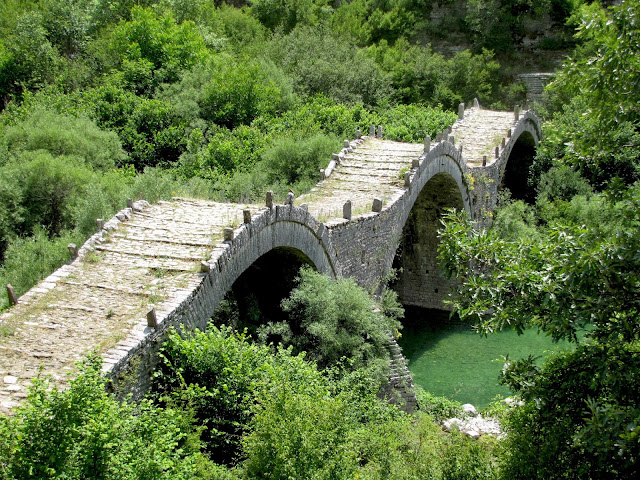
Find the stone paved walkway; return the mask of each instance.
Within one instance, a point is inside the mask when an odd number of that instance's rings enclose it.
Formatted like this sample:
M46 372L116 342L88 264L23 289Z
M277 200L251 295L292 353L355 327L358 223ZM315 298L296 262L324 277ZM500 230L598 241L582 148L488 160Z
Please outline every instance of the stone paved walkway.
M507 132L515 121L514 112L502 112L474 108L466 111L464 119L457 121L451 133L454 137L456 145L463 144L463 154L468 166L477 166L482 165L483 156L487 156L488 164L493 160L495 147L499 145L503 137L507 137Z
M19 299L19 304L0 315L0 412L7 412L25 398L30 380L40 372L51 375L56 382L63 384L77 361L82 360L89 351L97 350L102 354L107 365L112 364L149 332L145 314L154 306L159 317L171 310L201 281L200 262L209 257L216 244L221 241L223 228L240 225L245 208L256 214L263 206L218 203L177 198L172 201L139 208L119 214L120 221L113 219L97 243L72 263L61 268ZM342 218L342 207L346 200L352 200L354 216L370 210L375 196L387 201L403 190L403 174L423 152L423 144L406 144L372 138L368 138L345 156L332 174L309 193L297 199L296 204L307 203L311 213L321 221ZM491 152L513 123L513 113L498 112L470 109L453 130L456 143L464 142L463 154L472 166L479 164L485 154L491 159Z

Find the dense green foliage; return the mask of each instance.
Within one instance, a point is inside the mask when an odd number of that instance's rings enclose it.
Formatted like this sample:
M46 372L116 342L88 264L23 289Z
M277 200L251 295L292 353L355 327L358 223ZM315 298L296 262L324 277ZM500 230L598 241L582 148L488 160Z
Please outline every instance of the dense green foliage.
M166 366L156 376L156 392L194 411L199 422L207 428L201 433L206 449L216 461L235 467L232 471L241 478L412 479L462 479L467 478L488 479L497 478L492 465L492 444L479 444L456 433L445 435L430 415L421 412L411 417L379 397L380 379L371 369L361 368L337 375L334 366L321 370L303 354L293 355L291 348L263 346L250 343L248 337L225 327L212 327L206 333L198 332L183 338L173 334L165 348ZM430 397L424 404L424 412L451 412L456 408L449 402ZM322 304L312 294L307 303L319 308ZM331 345L331 334L325 342Z
M0 207L0 260L11 243L32 235L35 227L44 227L53 243L70 232L80 242L93 228L95 217L107 218L123 205L125 197L165 198L178 191L219 200L248 201L259 199L269 188L282 197L290 188L302 193L318 182L320 170L345 138L354 138L357 127L366 133L371 124L384 126L386 138L418 143L453 123L458 103L478 97L484 105L512 105L522 90L510 85L510 71L497 61L513 62L522 35L531 20L553 12L557 32L564 32L562 22L573 14L582 1L509 2L473 1L449 19L431 19L435 2L392 0L385 2L362 0L338 3L321 0L298 0L242 2L207 2L203 0L71 0L5 0L0 25ZM448 57L430 46L443 40L446 30L468 38L467 49ZM477 28L476 11L496 11L499 42ZM3 281L21 283L4 262L0 267ZM46 185L45 198L34 198L33 191ZM46 175L24 173L26 168L42 168ZM133 172L147 179L133 180Z
M0 417L0 479L40 479L44 478L67 479L93 478L98 479L175 479L212 478L214 467L200 452L198 432L189 413L169 406L162 408L147 400L136 405L119 402L105 391L105 379L101 375L101 358L92 356L81 368L81 372L65 391L50 386L47 380L36 379L31 387L28 401L16 411L14 417Z
M351 279L339 279L335 281L308 268L302 268L297 279L298 284L292 291L289 297L283 300L282 309L287 315L286 320L275 323L270 322L258 330L263 342L274 340L285 345L292 345L295 352L306 352L308 357L322 367L337 365L343 361L347 361L350 369L370 367L383 358L388 364L388 349L389 335L402 327L396 318L391 318L376 310L376 305L362 289Z
M451 301L456 311L484 334L506 328L522 329L533 327L556 339L567 339L576 343L576 350L555 355L540 365L532 358L506 363L501 378L525 403L506 415L507 437L501 457L502 474L505 479L636 478L639 472L640 450L639 369L640 314L637 299L640 294L639 258L640 198L638 137L638 114L637 23L640 18L639 2L626 2L605 12L596 5L584 7L579 35L584 42L547 91L545 132L532 172L532 180L538 188L535 203L513 202L505 194L491 230L474 230L465 215L450 211L445 220L439 248L445 272L462 280Z
M549 89L547 103L548 113L554 116L545 128L547 138L538 157L539 168L542 172L557 158L576 169L597 189L602 189L612 177L616 176L629 183L639 180L640 135L638 131L640 112L637 99L640 92L638 82L640 71L640 47L638 22L640 17L640 5L634 1L627 1L621 6L612 8L609 16L596 5L583 8L583 18L578 34L584 43L575 52Z

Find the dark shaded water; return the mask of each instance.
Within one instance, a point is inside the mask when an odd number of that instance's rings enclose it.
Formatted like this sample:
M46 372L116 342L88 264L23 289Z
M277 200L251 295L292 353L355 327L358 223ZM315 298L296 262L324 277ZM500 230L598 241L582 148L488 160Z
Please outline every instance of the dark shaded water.
M435 395L448 397L464 403L470 403L479 408L484 407L498 396L510 396L510 391L497 382L503 363L500 359L508 354L511 360L526 357L530 354L536 356L552 351L565 350L572 347L566 342L554 343L550 338L531 330L520 336L513 331L507 331L485 337L473 332L470 326L449 321L449 313L436 310L419 309L407 307L402 335L399 342L407 359L415 383Z

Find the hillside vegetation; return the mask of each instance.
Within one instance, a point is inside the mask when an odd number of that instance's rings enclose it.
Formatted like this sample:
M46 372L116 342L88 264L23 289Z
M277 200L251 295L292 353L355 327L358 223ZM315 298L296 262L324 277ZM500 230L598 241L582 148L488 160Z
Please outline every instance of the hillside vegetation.
M319 180L318 172L345 138L353 139L357 128L367 131L370 124L383 124L387 138L417 142L452 123L458 103L478 98L483 105L498 108L520 102L524 90L512 82L513 64L520 61L526 35L540 35L530 28L537 21L552 23L536 41L542 48L546 37L560 38L559 49L572 45L571 27L563 25L583 2L566 0L437 2L404 0L336 2L301 0L266 0L230 3L195 0L5 0L0 21L0 277L21 294L67 258L66 243L80 243L95 230L95 218L108 218L124 206L126 197L154 201L176 195L245 202L261 199L269 188L282 197L290 188L302 193ZM453 51L440 53L431 47L455 31L462 43ZM490 15L498 36L480 27Z
M289 298L282 303L284 321L261 327L255 338L219 323L183 339L175 334L163 348L164 364L155 377L153 393L140 404L121 403L105 390L98 358L90 357L67 391L52 390L44 379L34 384L28 402L11 417L0 417L0 478L237 479L243 478L384 479L636 479L640 460L640 312L640 216L640 1L628 0L614 7L579 0L353 1L272 0L226 3L201 0L4 0L0 20L0 284L12 283L20 294L66 260L66 243L80 243L95 229L95 218L109 218L129 198L161 199L177 195L246 202L263 197L265 190L301 192L318 182L317 173L343 141L371 124L382 124L389 138L416 143L453 122L458 103L478 97L482 105L498 109L522 101L523 88L512 80L524 65L548 69L557 52L571 51L538 108L544 120L544 137L528 175L533 199L528 203L503 194L490 231L474 231L465 215L452 211L444 221L439 252L444 270L461 281L450 301L458 313L485 334L504 328L536 328L557 339L573 340L577 347L538 365L534 359L505 363L502 380L524 404L518 408L494 407L492 414L501 415L507 438L474 440L442 430L436 421L460 413L457 404L419 391L417 413L409 415L382 399L389 360L383 341L389 330L397 332L402 311L390 291L378 303L349 280L332 281L303 269Z

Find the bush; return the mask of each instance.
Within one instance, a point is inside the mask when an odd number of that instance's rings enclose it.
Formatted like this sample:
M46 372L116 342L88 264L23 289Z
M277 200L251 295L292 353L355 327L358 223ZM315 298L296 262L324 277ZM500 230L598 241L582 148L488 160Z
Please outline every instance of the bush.
M538 237L538 233L536 229L536 215L534 209L522 200L513 201L509 199L500 201L498 208L494 211L494 220L492 224L492 230L496 233L499 238L510 241L514 241L527 238L534 239Z
M162 350L167 362L154 377L154 389L158 394L169 393L179 401L193 407L199 424L207 428L201 433L207 449L216 461L229 464L237 462L240 457L239 447L241 438L246 431L253 414L252 405L272 397L272 391L282 384L291 384L299 392L321 388L323 381L315 367L304 361L303 356L292 356L289 350L280 349L273 355L270 348L251 344L245 335L235 332L229 327L210 326L207 332L195 331L183 338L174 333Z
M139 172L148 166L169 165L177 160L186 147L186 121L180 118L170 102L158 99L148 99L127 90L121 75L115 73L99 87L83 92L83 100L87 106L88 114L102 128L116 132L125 151L130 154L125 163L134 165ZM116 166L123 166L122 162Z
M352 279L339 279L335 281L306 267L299 272L298 285L282 303L282 308L288 315L288 321L269 324L258 330L263 341L273 338L285 345L292 345L295 352L306 352L307 356L323 368L336 365L346 358L350 361L349 368L356 369L382 360L383 365L387 364L389 357L388 344L390 335L401 328L399 321L374 311L376 306L365 290L357 286Z
M339 145L339 141L337 137L319 134L307 139L302 139L296 136L281 137L274 142L273 146L264 151L263 157L264 165L268 170L270 182L281 182L292 186L299 182L306 181L319 181L319 169L326 167L331 157L332 152L336 150Z
M34 379L27 402L15 412L14 416L0 418L0 453L2 457L2 478L9 480L17 479L56 478L80 479L87 478L139 480L156 479L179 479L203 478L209 463L199 452L200 446L191 414L173 407L160 408L151 402L144 401L137 405L119 402L106 393L101 372L102 360L98 357L91 357L80 367L80 373L66 390L59 390L40 378Z
M126 156L115 133L99 129L95 123L86 118L77 118L63 115L42 109L37 109L26 118L17 124L6 128L3 141L10 152L45 150L53 156L70 156L77 157L86 165L101 170L113 168L115 164L124 161Z
M446 109L456 111L460 102L470 102L476 96L483 104L492 99L498 82L497 72L500 66L493 58L493 53L485 49L475 55L467 51L458 52L452 59L445 59L441 54L432 52L430 47L412 45L405 39L401 39L391 45L384 40L366 50L366 56L374 59L376 63L390 78L394 91L392 97L394 101L405 104L410 103L429 105L434 107L440 105Z
M76 205L85 188L93 178L93 174L79 158L61 156L53 158L48 152L40 150L32 152L22 152L17 155L14 161L2 168L3 173L16 180L14 187L20 194L20 201L22 205L22 221L20 226L15 229L16 233L28 233L35 227L41 225L47 229L50 235L56 235L64 229L73 228L72 222L73 212Z
M445 397L441 397L435 396L430 393L425 391L421 387L417 386L415 387L418 411L431 416L440 421L442 420L461 416L463 413L462 405L458 402Z
M391 89L388 80L374 61L353 48L345 39L335 36L327 30L299 27L286 36L276 36L269 47L271 51L271 58L292 78L297 92L307 96L322 94L336 101L349 104L360 103L367 105L377 105L390 97Z
M454 123L458 115L445 111L440 108L433 108L415 104L407 105L388 106L385 108L380 108L376 110L375 123L383 125L385 138L403 142L422 143L428 134L434 139L437 132L440 132Z

